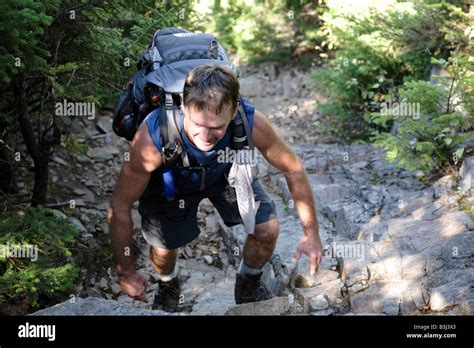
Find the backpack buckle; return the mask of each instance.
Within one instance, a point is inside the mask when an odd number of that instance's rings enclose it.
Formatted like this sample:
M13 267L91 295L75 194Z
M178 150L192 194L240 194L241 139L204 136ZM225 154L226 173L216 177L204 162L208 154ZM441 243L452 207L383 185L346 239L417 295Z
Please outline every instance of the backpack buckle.
M178 157L181 154L182 150L181 145L177 142L173 145L170 143L166 144L162 149L162 154L166 165L167 164L172 164Z

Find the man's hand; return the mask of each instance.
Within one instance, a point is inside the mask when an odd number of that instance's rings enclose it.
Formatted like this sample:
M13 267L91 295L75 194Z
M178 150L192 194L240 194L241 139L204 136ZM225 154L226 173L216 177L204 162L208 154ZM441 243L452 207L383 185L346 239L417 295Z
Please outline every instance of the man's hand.
M323 254L323 247L319 235L315 233L305 234L301 239L300 244L293 258L293 262L297 263L301 257L302 253L306 254L309 260L310 266L310 273L312 277L315 274L318 268L322 258Z
M145 290L148 283L145 277L141 274L135 271L136 272L121 274L119 278L120 285L122 292L135 299L141 300L147 302L145 295Z

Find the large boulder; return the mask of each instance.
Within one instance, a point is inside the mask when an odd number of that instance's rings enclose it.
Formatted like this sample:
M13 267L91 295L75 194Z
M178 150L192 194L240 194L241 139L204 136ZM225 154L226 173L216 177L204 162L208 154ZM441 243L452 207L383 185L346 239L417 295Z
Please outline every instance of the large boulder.
M170 315L172 314L159 310L151 310L135 307L127 304L112 300L108 300L92 297L88 297L86 298L75 298L45 309L36 312L30 315L41 316L123 316L163 316Z
M464 160L460 170L460 176L461 180L460 183L461 193L466 194L471 190L474 185L474 156L472 156L465 159Z

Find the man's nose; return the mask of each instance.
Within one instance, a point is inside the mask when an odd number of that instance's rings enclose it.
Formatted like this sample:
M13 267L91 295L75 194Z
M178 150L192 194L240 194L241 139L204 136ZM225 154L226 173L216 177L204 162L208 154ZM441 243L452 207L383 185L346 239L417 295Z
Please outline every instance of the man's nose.
M201 130L201 134L200 138L204 140L205 141L211 140L210 139L211 137L210 130L206 128L203 128L202 132Z

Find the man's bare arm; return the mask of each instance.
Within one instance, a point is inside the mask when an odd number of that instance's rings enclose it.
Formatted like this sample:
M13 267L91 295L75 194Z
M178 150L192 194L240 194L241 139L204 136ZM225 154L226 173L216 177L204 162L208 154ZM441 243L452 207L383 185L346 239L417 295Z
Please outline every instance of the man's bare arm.
M257 111L255 113L253 136L255 144L267 161L284 174L292 196L295 202L295 206L306 233L309 232L318 232L318 224L315 212L315 206L313 194L308 176L302 163L298 157L275 131L270 123L264 115Z
M131 214L131 208L134 202L139 199L147 186L152 172L160 166L162 162L161 156L153 142L148 132L147 125L143 124L139 129L130 146L130 160L125 162L122 166L121 172L111 199L108 211L108 217L114 257L116 264L118 274L134 273L135 269L131 241L133 228Z
M304 229L304 234L294 257L294 261L297 262L303 253L307 255L310 263L310 273L315 274L322 258L323 248L319 235L319 227L316 215L315 203L313 193L308 176L303 165L298 157L275 131L269 121L260 113L257 110L255 113L253 131L253 138L256 146L269 163L278 169L284 174L298 214Z

